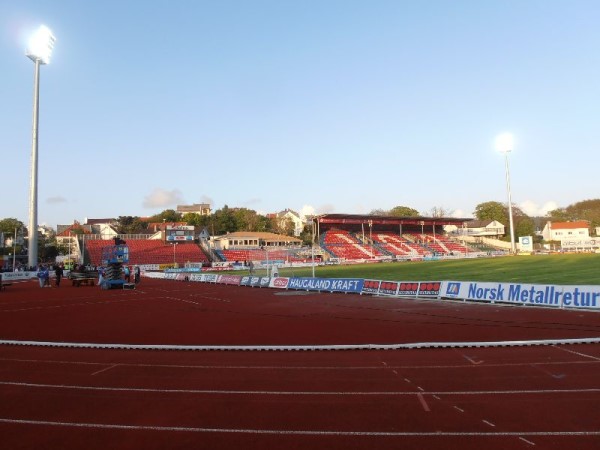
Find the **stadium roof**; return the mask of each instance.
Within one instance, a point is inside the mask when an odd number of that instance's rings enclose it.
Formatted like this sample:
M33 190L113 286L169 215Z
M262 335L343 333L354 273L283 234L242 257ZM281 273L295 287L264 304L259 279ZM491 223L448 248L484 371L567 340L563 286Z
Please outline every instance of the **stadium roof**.
M335 225L336 224L345 225L367 224L388 225L461 225L474 219L470 218L431 217L418 216L404 217L369 215L345 214L323 214L314 217L313 220L321 224Z

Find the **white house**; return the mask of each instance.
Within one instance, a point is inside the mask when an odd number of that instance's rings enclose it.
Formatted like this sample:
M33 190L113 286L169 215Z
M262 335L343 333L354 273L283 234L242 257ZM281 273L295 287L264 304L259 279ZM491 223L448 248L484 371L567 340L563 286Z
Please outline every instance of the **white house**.
M566 239L584 239L589 238L589 222L584 220L579 221L569 222L554 222L548 221L542 231L542 236L545 241L560 241Z
M461 236L485 237L496 238L501 237L505 235L505 226L501 223L495 220L492 221L488 220L473 220L465 223L464 227L458 227L453 225L445 227L445 230L449 233Z
M294 236L300 236L304 228L305 223L302 219L298 213L290 209L286 209L282 211L274 214L267 215L270 217L274 217L278 222L279 226L284 227L288 220L292 222L294 226Z

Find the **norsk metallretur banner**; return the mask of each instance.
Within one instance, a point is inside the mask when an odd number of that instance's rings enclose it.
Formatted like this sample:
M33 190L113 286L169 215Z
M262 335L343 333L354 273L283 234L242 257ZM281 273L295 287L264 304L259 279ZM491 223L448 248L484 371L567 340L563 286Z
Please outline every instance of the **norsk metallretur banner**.
M476 301L497 302L571 308L600 309L600 286L591 285L583 286L561 285L547 285L511 283L500 283L453 281L444 281L441 293L442 297Z

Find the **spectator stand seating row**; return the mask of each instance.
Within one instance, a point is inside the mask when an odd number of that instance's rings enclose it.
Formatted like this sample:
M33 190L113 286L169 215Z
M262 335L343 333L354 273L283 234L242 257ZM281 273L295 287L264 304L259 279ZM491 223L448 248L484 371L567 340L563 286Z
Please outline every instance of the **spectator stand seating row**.
M158 264L171 264L176 263L183 266L186 262L202 263L208 262L208 259L200 247L196 244L192 242L179 242L175 245L158 240L132 239L128 239L126 243L129 249L129 265ZM90 264L98 266L102 264L102 248L112 245L112 240L90 240L86 242L86 251L89 257Z

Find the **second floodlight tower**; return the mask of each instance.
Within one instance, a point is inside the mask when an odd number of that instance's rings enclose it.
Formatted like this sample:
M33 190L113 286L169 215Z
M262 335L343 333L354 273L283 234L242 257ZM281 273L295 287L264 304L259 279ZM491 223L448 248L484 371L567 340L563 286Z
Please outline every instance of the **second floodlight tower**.
M34 80L33 117L32 134L31 169L29 209L28 238L28 267L36 267L38 263L38 222L37 218L38 200L38 130L39 108L39 83L40 65L49 64L55 41L55 37L47 26L42 25L31 38L25 55L35 63Z
M508 201L509 222L510 230L511 254L516 254L514 227L513 222L512 204L510 182L508 155L514 148L514 136L510 133L503 133L496 137L496 149L505 154L505 170Z

